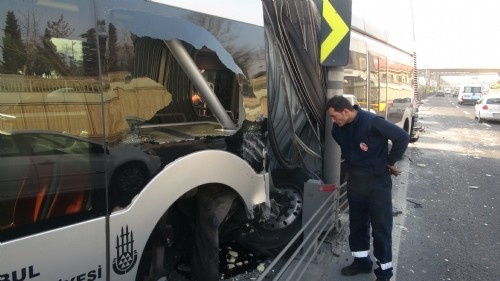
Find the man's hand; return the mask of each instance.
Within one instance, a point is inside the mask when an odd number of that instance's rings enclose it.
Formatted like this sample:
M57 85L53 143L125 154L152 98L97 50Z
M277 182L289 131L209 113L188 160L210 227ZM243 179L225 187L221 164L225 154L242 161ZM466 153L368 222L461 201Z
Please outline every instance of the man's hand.
M389 170L392 175L397 176L401 174L401 171L397 169L394 165L387 165L387 166Z

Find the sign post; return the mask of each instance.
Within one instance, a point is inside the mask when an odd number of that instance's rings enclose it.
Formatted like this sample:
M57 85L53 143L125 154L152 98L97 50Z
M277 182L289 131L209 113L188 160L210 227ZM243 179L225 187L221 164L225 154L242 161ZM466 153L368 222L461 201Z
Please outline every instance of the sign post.
M328 100L334 96L343 94L344 75L344 70L343 66L347 65L349 60L350 35L352 11L352 0L322 0L322 18L320 34L320 64L327 67L326 98ZM323 157L324 161L323 170L323 181L326 183L340 185L340 168L341 158L340 147L336 144L331 135L332 122L325 111L325 148Z

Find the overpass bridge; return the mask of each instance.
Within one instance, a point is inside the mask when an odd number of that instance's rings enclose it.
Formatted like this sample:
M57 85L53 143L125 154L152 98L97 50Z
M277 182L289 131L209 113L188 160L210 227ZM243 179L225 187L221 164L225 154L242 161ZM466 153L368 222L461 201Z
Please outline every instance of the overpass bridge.
M441 81L441 77L460 76L490 75L500 75L500 68L417 68L417 77L421 77L425 78L426 84L430 84L430 81L434 81L439 88Z
M432 77L433 74L439 76L462 76L481 75L496 74L500 75L500 68L473 68L475 69L469 68L423 68L425 69L418 68L417 73L418 77Z

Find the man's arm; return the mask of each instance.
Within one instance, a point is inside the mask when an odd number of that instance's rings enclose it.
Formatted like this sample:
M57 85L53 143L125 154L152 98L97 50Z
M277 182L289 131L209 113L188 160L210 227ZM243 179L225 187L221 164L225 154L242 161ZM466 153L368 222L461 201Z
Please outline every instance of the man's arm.
M402 158L407 148L410 138L409 134L406 131L382 118L375 118L372 125L372 129L376 130L379 134L386 138L391 140L392 146L388 156L388 166L391 171L391 165L395 170L394 164Z

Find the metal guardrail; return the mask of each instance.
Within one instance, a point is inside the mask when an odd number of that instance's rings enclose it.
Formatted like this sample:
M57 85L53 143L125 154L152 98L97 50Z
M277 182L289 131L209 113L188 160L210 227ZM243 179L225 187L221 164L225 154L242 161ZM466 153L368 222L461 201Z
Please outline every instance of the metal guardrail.
M315 260L322 245L329 236L330 238L333 230L337 235L343 231L343 226L340 222L340 218L341 214L347 211L346 183L344 183L328 196L323 203L315 212L286 246L267 267L256 281L269 280L278 281L301 280L312 261ZM293 249L300 237L304 235L307 230L307 234L300 244L289 257L286 254ZM278 267L279 271L275 273Z

